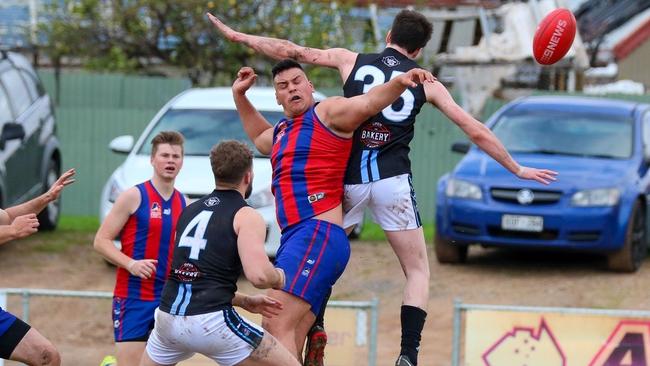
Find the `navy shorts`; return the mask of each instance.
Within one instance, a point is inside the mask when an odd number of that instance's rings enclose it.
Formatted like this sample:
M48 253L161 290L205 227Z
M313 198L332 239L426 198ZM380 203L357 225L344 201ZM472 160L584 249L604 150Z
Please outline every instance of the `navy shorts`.
M154 319L155 309L159 306L159 301L148 301L136 299L114 297L112 309L115 342L146 342L154 326Z
M280 247L276 255L276 266L285 270L286 281L283 291L287 292L301 298L309 303L314 314L318 314L325 298L346 267L350 256L350 245L344 230L340 226L321 220L310 219L288 227L282 234Z
M14 316L14 315L4 310L0 307L0 358L5 359L9 359L14 350L30 329L30 326Z

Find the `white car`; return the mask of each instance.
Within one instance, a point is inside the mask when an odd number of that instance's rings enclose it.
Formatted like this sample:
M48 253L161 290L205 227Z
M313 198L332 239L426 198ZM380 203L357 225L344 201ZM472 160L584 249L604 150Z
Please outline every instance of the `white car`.
M115 152L128 154L125 160L112 174L102 190L100 206L100 220L103 221L119 194L123 191L150 178L154 172L150 164L151 140L158 132L165 130L174 130L182 133L185 138L184 151L185 151L184 164L175 182L175 187L188 198L190 202L210 193L214 188L214 181L209 159L209 152L212 146L221 140L234 139L248 143L256 153L253 163L254 176L252 196L246 201L262 215L267 225L265 247L267 255L274 257L280 243L280 230L276 220L274 197L271 192L272 170L268 156L261 155L254 147L243 130L232 96L231 88L223 88L202 88L190 89L181 93L168 102L156 115L135 142L133 136L121 136L113 139L109 145L110 149ZM271 123L276 123L284 116L281 106L277 104L273 88L251 88L246 94L253 104ZM316 92L315 98L320 101L326 97Z

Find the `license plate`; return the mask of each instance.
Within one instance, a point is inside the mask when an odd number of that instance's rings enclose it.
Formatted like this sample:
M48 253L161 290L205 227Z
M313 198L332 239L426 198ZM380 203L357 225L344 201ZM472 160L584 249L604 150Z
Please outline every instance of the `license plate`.
M510 215L509 215L503 215L501 222L502 229L507 230L519 231L534 232L539 232L543 231L543 217L539 216Z

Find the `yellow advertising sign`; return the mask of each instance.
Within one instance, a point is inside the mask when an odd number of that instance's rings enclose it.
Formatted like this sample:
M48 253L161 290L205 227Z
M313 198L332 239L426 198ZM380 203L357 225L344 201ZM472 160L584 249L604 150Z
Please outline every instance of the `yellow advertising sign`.
M467 309L465 320L465 366L650 366L650 318L638 319L601 315L518 312Z
M364 365L368 363L368 357L369 347L367 334L358 334L359 329L357 329L358 320L360 320L365 324L360 330L365 332L370 326L366 323L366 310L351 308L328 307L325 313L325 325L328 338L328 342L325 351L325 356L324 363L329 366L339 366ZM261 315L249 313L238 307L236 312L259 325L261 324Z

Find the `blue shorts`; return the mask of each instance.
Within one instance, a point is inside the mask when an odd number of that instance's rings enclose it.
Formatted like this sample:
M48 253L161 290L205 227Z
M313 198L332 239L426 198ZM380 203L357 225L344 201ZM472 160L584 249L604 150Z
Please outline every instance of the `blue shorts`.
M14 316L14 315L4 310L0 306L0 359L9 359L14 350L30 329L30 326Z
M113 297L112 312L115 342L146 342L154 326L154 316L155 310L159 305L159 301L148 301L136 299Z
M344 230L339 226L322 220L310 219L289 227L282 233L280 246L276 255L276 266L285 270L286 281L283 291L287 292L301 298L309 303L314 314L318 314L325 298L346 267L350 256L350 245Z

